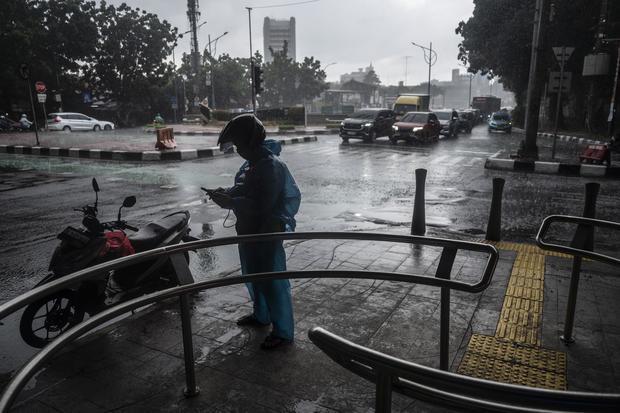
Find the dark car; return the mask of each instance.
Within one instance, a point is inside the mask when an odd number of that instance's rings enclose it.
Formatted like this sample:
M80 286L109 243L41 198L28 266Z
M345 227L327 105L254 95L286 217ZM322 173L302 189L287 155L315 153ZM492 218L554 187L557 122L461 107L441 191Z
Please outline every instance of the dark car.
M498 131L502 131L511 134L512 125L511 118L508 112L499 111L501 112L496 112L491 115L489 119L488 126L488 132Z
M470 133L475 125L475 115L473 111L465 110L463 111L458 111L459 118L458 123L458 127L459 131L466 133Z
M393 132L390 140L393 144L402 139L410 142L427 143L437 141L441 130L441 125L436 115L431 112L408 112L397 122L392 126Z
M458 137L458 113L453 110L441 110L437 111L433 111L437 116L440 122L442 127L440 133L443 136L448 137L446 138Z
M343 142L347 142L351 138L363 139L366 142L373 142L376 138L384 136L391 136L392 132L392 128L395 118L394 111L387 109L362 109L352 114L341 122L340 132Z

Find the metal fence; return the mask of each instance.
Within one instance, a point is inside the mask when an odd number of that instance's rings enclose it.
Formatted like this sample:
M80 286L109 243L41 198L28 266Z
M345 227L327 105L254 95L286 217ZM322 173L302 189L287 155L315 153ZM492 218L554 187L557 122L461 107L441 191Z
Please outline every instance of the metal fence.
M13 378L4 391L0 400L0 412L6 412L28 381L44 363L50 360L66 346L98 326L141 307L168 299L178 297L180 306L186 379L186 396L199 394L195 378L191 324L189 306L189 293L249 282L284 279L335 278L370 279L422 284L441 288L440 347L440 364L442 369L448 369L449 343L450 293L452 289L473 293L481 292L489 286L498 260L498 252L493 246L472 242L417 236L370 233L335 232L310 232L305 233L281 233L239 236L197 241L165 247L125 257L71 274L36 288L0 306L0 320L33 302L83 281L94 278L121 268L157 258L168 257L181 285L124 302L95 315L67 331L33 357ZM427 246L443 248L435 277L413 274L376 271L322 270L275 272L223 278L195 283L190 269L184 255L189 251L243 243L279 240L352 240L403 243L415 246ZM486 264L479 280L475 284L449 279L455 257L459 250L488 254Z

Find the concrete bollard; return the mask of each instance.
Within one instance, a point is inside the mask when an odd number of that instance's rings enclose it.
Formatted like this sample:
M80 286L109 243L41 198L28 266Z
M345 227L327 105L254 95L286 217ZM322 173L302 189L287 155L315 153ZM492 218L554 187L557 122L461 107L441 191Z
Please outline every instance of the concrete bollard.
M501 211L502 197L505 179L501 178L493 178L493 182L492 199L490 212L487 227L486 235L485 239L492 241L501 241Z
M426 169L419 168L415 170L416 188L413 214L411 230L411 235L425 235L426 230L425 217L425 181L427 173Z

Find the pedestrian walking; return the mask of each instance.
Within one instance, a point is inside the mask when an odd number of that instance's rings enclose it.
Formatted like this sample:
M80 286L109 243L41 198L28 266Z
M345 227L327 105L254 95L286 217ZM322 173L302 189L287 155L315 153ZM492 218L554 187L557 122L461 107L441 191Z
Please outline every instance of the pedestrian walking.
M239 155L246 160L236 175L234 185L227 189L220 188L208 191L210 197L220 207L232 210L237 218L236 226L237 234L242 235L290 231L295 229L295 215L299 207L301 194L285 163L278 158L280 148L278 143L273 141L265 141L266 134L263 124L252 114L242 114L231 120L221 132L218 142L223 148L231 144L235 146ZM294 342L294 322L290 283L287 279L249 283L248 289L253 301L253 312L239 319L236 323L241 326L272 326L272 330L261 345L261 349L270 350ZM243 274L286 271L286 257L282 240L246 243L240 243L238 247Z

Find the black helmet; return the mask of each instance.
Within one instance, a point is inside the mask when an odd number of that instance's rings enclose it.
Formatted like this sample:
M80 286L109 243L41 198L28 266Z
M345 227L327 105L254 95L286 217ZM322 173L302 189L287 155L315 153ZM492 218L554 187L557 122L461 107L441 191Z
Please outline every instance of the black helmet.
M219 135L218 144L221 145L231 143L235 137L246 139L250 146L258 146L263 142L266 136L266 132L262 122L253 114L248 113L235 116L222 130Z

